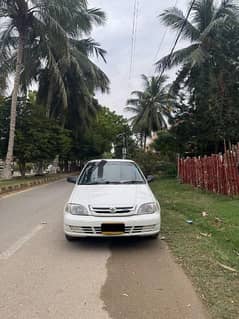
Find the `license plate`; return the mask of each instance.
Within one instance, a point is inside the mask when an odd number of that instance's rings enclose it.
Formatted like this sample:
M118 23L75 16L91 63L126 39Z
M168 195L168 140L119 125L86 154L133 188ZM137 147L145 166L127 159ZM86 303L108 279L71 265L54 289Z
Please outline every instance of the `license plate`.
M109 235L107 236L115 235L119 235L124 234L125 230L125 225L123 224L102 224L101 227L101 231L103 235Z

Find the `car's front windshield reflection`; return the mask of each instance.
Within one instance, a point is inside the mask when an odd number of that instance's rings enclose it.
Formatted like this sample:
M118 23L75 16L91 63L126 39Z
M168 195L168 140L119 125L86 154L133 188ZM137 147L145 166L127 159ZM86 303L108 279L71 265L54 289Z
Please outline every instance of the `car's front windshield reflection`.
M146 184L143 176L135 164L130 162L126 162L114 161L116 162L101 160L103 161L89 163L85 169L79 181L79 185L86 185L109 184Z

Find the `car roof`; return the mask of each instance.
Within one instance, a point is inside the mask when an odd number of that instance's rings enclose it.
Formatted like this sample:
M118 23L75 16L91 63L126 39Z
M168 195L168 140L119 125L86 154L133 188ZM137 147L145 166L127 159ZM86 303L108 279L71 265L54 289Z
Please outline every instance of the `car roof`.
M124 162L135 163L134 161L126 159L98 159L94 160L91 160L87 163L101 162L101 161L114 162Z

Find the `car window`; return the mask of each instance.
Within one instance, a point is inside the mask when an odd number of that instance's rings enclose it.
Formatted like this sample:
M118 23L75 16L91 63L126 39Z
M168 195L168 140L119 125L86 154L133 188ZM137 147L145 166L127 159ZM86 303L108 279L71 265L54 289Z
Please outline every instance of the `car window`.
M95 162L89 163L82 174L78 184L84 185L103 184L141 184L146 182L142 174L134 163L126 162L115 162L101 161L99 162Z

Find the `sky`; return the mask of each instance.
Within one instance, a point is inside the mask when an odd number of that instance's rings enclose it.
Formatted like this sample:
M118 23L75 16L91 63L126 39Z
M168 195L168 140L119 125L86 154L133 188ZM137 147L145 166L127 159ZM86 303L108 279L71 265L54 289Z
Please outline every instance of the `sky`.
M139 5L135 52L133 63L133 68L131 76L130 75L131 38L133 22L134 0L89 0L89 7L97 7L102 9L107 15L107 21L104 26L95 28L91 36L107 50L107 64L101 61L95 61L104 71L111 81L110 94L104 95L97 93L97 96L101 104L109 107L116 112L128 116L124 109L126 105L126 101L129 97L131 91L142 89L140 74L154 75L155 71L154 63L161 57L169 54L176 37L176 33L162 25L162 24L157 16L166 9L175 5L185 12L188 7L189 0L139 0ZM165 33L165 29L167 33L160 50L157 55L160 44ZM175 70L169 72L170 77L174 78ZM178 48L185 45L185 41L180 41Z

